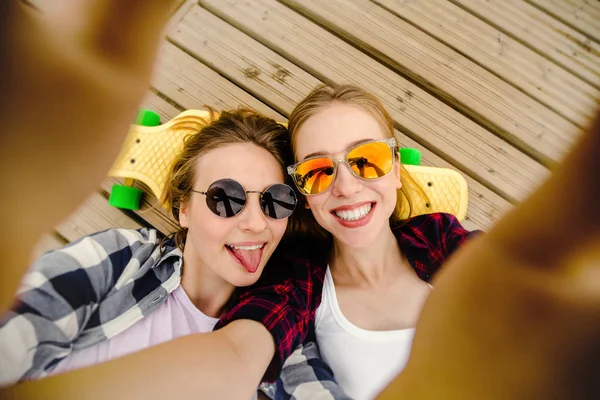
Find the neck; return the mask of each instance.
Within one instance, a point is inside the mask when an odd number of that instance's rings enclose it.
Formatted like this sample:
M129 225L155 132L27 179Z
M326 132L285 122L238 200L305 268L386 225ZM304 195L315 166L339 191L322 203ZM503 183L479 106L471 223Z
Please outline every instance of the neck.
M225 312L225 308L235 289L235 286L224 280L216 274L191 251L191 247L186 246L184 250L183 263L183 274L181 284L187 295L195 306L206 315L217 318Z
M374 242L366 247L356 248L348 246L335 239L333 249L330 260L330 268L333 276L337 284L358 285L377 286L386 283L391 274L397 274L400 270L404 271L406 268L398 268L399 265L405 265L397 240L391 229L388 226Z

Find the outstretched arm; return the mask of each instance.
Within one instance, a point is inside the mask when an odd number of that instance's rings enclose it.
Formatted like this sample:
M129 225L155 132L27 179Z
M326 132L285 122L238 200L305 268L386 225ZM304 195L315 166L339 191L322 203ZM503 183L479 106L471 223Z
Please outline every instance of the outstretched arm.
M0 220L4 221L0 235L0 252L5 268L0 268L0 312L6 310L26 269L31 249L39 237L61 221L98 187L117 155L148 84L162 30L177 0L102 0L74 1L66 14L58 12L49 7L46 13L39 13L18 0L2 0L0 5L0 120L3 124L0 139L0 169L2 176L0 199Z
M424 307L417 328L410 360L405 370L381 395L381 399L412 398L479 399L486 398L599 398L600 383L595 372L600 356L598 341L600 328L600 178L600 117L549 180L527 200L518 206L486 235L480 237L460 250L449 261Z
M109 399L164 399L168 398L187 399L249 399L254 393L274 353L273 339L263 325L253 321L243 320L234 322L218 331L207 334L190 335L105 363L37 381L26 382L7 389L0 389L0 397L8 399L61 399L80 398L104 400Z
M302 299L296 296L292 280L287 283L256 288L255 296L246 296L225 318L228 325L216 332L194 335L187 338L170 342L112 362L38 381L21 383L10 389L0 390L0 397L35 398L91 397L106 398L164 398L165 394L183 398L251 398L271 361L271 380L279 374L277 367L300 341L301 332L295 316L305 309ZM86 237L64 248L48 253L35 263L20 287L17 306L0 320L0 385L12 384L20 380L36 379L42 377L70 352L78 337L83 332L90 340L90 333L114 329L114 321L102 319L114 313L98 302L116 285L123 284L131 275L120 277L128 265L135 264L129 249L140 248L146 243L156 243L157 238L146 230L138 231L109 230ZM275 358L275 342L278 348Z

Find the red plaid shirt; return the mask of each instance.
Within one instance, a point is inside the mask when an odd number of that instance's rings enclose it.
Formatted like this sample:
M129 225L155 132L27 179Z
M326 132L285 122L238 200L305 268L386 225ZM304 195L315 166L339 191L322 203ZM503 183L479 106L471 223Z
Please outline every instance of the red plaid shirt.
M330 246L324 243L300 243L294 241L280 244L277 252L273 255L259 281L253 286L243 289L235 306L220 320L215 329L222 327L235 320L248 319L260 322L270 331L274 338L276 346L276 353L264 377L267 382L276 380L284 362L295 349L304 342L308 335L314 335L314 322L316 309L320 305L324 278ZM418 216L407 220L393 229L403 254L422 280L429 282L447 258L473 233L465 230L453 215L438 213Z

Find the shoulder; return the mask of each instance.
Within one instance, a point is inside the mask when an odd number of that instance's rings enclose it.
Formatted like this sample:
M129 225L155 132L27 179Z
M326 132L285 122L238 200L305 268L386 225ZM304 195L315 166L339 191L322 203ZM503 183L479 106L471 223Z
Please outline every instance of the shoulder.
M33 263L31 270L43 272L47 274L62 274L74 269L104 268L114 265L126 263L132 258L134 253L146 250L150 253L160 242L162 237L155 229L143 228L138 230L124 229L110 229L92 234L79 239L62 248L47 252Z
M397 226L393 227L393 231L399 242L405 241L409 241L415 244L424 244L431 245L443 240L449 235L458 235L467 237L474 232L470 232L465 229L454 215L443 213L434 213L421 215L405 220Z
M429 214L423 214L405 220L393 228L400 231L412 229L435 228L443 227L455 224L461 224L454 215L446 213L433 213Z
M462 226L454 215L443 213L435 213L417 216L406 220L392 228L403 253L422 278L428 280L454 251L455 251L477 232L470 232Z

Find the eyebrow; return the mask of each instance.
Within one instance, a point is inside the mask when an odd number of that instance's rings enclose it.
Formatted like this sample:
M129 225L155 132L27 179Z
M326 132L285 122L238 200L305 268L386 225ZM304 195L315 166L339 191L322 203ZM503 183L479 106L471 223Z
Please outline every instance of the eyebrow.
M371 138L367 138L365 139L361 139L350 143L344 150L345 151L346 151L360 144L368 142L373 140L375 140ZM303 160L317 156L327 156L331 154L323 151L319 151L317 152L311 153L304 157Z

